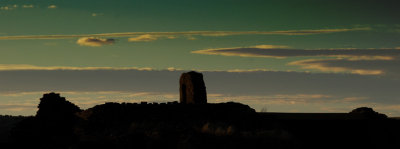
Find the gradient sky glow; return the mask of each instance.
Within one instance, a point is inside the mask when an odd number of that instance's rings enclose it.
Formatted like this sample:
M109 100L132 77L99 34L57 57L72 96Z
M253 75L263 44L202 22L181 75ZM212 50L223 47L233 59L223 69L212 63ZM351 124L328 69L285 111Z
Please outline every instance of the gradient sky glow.
M83 0L0 0L0 114L21 115L34 115L40 98L43 93L55 91L83 108L87 108L106 102L173 101L178 99L178 80L181 72L192 70L202 71L204 75L210 102L220 102L233 101L245 103L258 110L266 107L270 112L348 112L357 107L368 106L390 116L400 116L400 18L399 2L395 0L337 0L333 1L311 0L170 0L99 0L95 1Z

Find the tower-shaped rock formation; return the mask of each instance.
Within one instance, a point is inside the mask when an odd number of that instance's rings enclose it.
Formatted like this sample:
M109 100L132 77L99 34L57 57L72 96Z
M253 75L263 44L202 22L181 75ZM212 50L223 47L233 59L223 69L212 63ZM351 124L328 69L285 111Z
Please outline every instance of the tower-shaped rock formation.
M191 72L184 73L181 75L180 80L180 103L187 104L206 104L207 100L206 89L202 74L194 71L189 71Z

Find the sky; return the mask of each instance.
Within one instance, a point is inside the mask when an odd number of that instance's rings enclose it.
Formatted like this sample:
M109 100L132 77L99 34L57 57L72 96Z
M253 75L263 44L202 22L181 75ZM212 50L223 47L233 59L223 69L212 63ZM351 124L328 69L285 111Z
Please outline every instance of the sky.
M399 2L395 0L337 0L333 1L313 0L170 0L99 0L95 1L83 0L0 0L0 115L34 115L37 110L37 104L44 93L56 92L84 109L108 102L164 102L179 100L179 78L181 73L193 70L203 73L208 95L208 102L213 103L234 101L246 104L258 111L279 112L348 112L358 107L366 106L390 116L400 116L400 18Z

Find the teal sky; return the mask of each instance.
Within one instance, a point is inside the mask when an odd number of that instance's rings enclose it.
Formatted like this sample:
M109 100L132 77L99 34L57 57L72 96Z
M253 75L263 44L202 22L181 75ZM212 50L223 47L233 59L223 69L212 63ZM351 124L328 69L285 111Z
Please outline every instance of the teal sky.
M78 105L85 103L78 96L86 97L93 101L84 108L107 101L120 101L141 93L139 97L155 101L175 100L177 84L161 85L173 90L161 89L140 89L141 80L135 82L137 71L147 71L155 75L166 74L168 79L179 78L180 71L198 70L210 75L210 81L214 78L232 78L237 75L246 75L227 82L239 82L229 85L213 82L208 86L211 101L234 101L246 103L258 110L265 106L273 111L324 112L347 112L357 106L371 106L392 116L400 116L400 94L394 91L400 87L393 84L399 83L400 73L398 66L400 62L400 11L397 0L337 0L333 1L311 0L171 0L96 0L0 0L0 87L0 114L15 114L29 115L34 114L36 104L41 94L50 91L56 91L73 97ZM72 83L64 86L50 81L64 82L91 79L80 75L87 71L100 71L93 76L106 76L106 71L114 71L106 79L113 80L113 77L125 77L133 80L134 88L125 89L125 83L101 83L115 88L88 89L97 87L96 80L86 82L87 88L76 89ZM279 82L268 84L273 80L282 80L286 86L301 86L306 89L287 88L291 91L252 91L259 87L268 88L279 86ZM347 81L349 76L366 81L364 85L356 85L359 89L344 91L336 89L351 86ZM326 85L330 78L335 78L343 84ZM311 75L309 82L295 78L308 78L300 75ZM258 80L262 81L253 86L246 81ZM61 70L66 71L66 75L51 75ZM99 92L103 93L108 100L98 97ZM243 86L243 94L234 94L240 91L239 86ZM287 75L279 75L275 73L290 73ZM223 90L229 87L233 90Z

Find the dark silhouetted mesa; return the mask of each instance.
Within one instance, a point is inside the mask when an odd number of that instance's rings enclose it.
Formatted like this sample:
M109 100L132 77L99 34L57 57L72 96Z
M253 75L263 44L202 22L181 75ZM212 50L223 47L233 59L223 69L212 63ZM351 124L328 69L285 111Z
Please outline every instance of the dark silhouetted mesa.
M4 127L9 133L8 141L2 141L4 148L30 148L53 149L141 149L149 148L154 149L164 148L195 149L213 148L224 149L243 149L264 148L279 149L284 148L293 149L308 149L312 148L325 149L352 148L374 149L389 148L393 146L397 146L400 141L400 121L386 116L366 107L358 108L348 113L258 113L247 105L232 102L224 103L207 103L205 87L202 74L194 72L183 73L180 80L180 104L176 101L165 103L107 103L90 108L83 111L77 106L55 93L46 94L41 98L36 117L25 117L15 121L7 117L1 122L12 122L13 127Z
M206 104L207 100L206 89L202 74L194 71L189 71L191 72L184 73L181 75L179 83L180 83L180 103L187 104Z

